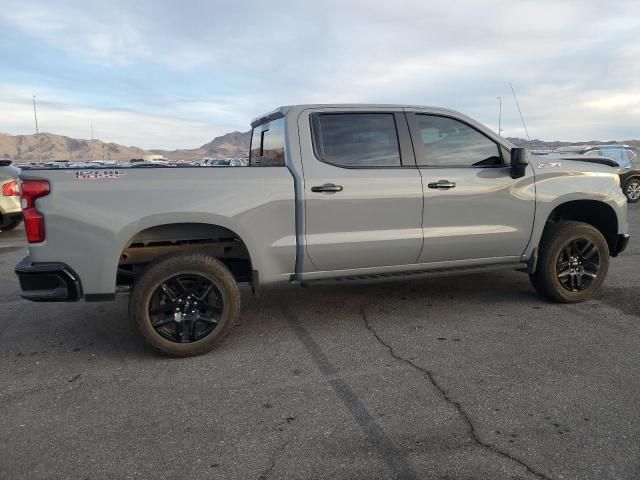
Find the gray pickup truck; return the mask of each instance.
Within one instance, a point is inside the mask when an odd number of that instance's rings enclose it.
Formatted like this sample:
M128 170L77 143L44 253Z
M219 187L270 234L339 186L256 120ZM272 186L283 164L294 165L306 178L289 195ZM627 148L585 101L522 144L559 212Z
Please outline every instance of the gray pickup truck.
M281 107L253 121L249 166L217 168L91 169L28 169L21 174L24 215L29 246L28 255L16 268L24 298L36 301L110 300L120 291L130 291L129 312L133 328L155 348L169 355L184 356L206 353L226 337L240 312L239 283L247 283L254 291L281 284L312 284L319 282L381 281L509 269L527 272L536 290L553 301L576 302L590 298L603 284L611 257L623 252L629 240L625 197L614 169L603 160L548 160L532 157L482 125L457 112L436 108L394 105L303 105Z

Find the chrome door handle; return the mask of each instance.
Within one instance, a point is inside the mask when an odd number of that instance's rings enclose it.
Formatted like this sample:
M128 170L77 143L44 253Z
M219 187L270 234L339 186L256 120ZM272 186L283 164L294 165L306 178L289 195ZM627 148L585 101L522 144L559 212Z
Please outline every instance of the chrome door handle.
M449 180L440 180L440 181L428 184L428 188L435 189L442 189L447 190L456 187L456 183L448 181Z
M342 186L329 183L319 186L313 186L311 189L312 192L316 192L333 193L339 192L343 190Z

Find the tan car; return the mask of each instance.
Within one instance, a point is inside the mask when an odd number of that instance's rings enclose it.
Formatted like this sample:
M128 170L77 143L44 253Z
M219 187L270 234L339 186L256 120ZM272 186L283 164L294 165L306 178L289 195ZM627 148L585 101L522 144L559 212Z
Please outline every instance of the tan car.
M0 230L5 231L15 229L21 222L23 217L20 200L20 190L18 178L19 169L14 167L9 166L11 162L7 160L0 160L0 166L6 167L0 170Z

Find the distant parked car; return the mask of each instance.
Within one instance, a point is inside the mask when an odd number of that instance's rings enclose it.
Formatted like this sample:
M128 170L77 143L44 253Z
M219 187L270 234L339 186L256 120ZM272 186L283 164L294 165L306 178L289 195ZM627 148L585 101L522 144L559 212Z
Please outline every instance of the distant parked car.
M207 166L217 167L221 167L230 166L231 164L231 159L211 159L207 164Z
M170 167L169 163L168 162L160 161L144 161L140 162L131 162L129 166L131 168L144 168L165 167Z
M556 150L555 153L572 154L588 157L597 157L608 158L616 162L620 166L619 173L621 187L629 203L635 203L640 201L640 148L633 147L628 145L614 144L605 145L570 147L566 147Z
M20 187L17 179L20 169L10 166L12 161L4 160L0 160L0 166L5 168L0 169L0 187L1 191L0 202L0 230L5 231L11 230L17 227L21 223L23 216L20 201Z
M48 162L44 164L45 169L46 168L66 168L69 166L69 162L65 161L55 161L51 162Z
M598 145L600 146L590 147L585 150L584 156L594 156L610 158L618 163L621 167L619 174L623 191L629 202L634 203L640 201L640 150L626 145Z
M70 163L68 166L68 168L92 168L95 166L94 165L84 162L73 162L75 163Z
M247 166L243 159L236 158L232 158L216 159L205 158L201 163L202 166L222 167L233 166L231 167Z

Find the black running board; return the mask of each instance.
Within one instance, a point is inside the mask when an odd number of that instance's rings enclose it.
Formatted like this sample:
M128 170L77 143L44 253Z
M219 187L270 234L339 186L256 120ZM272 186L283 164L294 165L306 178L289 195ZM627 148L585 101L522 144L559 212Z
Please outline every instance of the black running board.
M517 262L513 263L504 263L481 266L465 267L456 267L404 272L365 274L344 276L326 279L306 280L300 282L302 286L323 285L341 283L366 283L385 282L402 280L402 281L418 279L484 273L505 270L526 270L529 265L525 262Z

